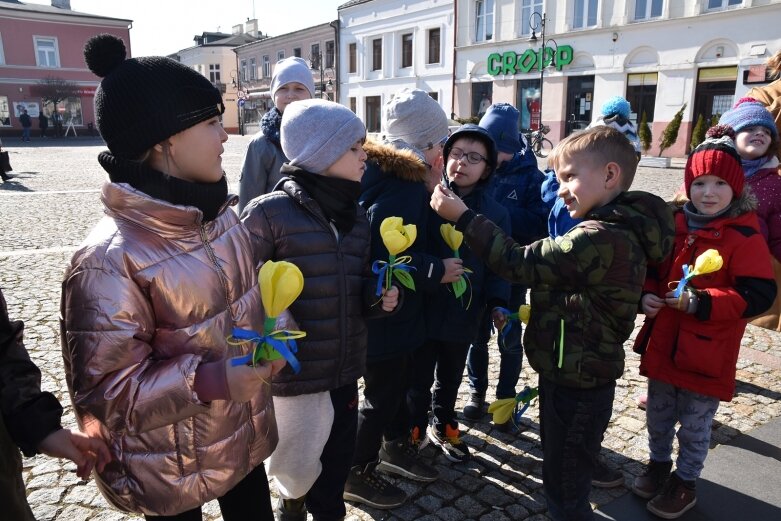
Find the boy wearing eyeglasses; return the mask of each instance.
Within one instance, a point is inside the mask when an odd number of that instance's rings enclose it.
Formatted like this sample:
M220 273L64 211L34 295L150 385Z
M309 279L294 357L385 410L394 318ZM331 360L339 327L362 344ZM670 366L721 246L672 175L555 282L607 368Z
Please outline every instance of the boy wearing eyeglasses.
M409 395L410 414L414 429L427 430L428 439L440 448L449 461L462 462L470 459L470 450L462 438L454 409L459 387L462 382L468 349L477 336L480 320L486 308L506 307L510 291L509 283L487 270L485 263L464 245L459 248L458 256L462 259L468 289L458 297L452 284L443 285L429 300L426 309L427 340L415 354L413 381ZM506 209L494 200L486 191L487 183L496 166L496 146L490 134L483 128L472 124L462 126L449 137L443 148L443 156L446 162L445 172L448 185L460 195L468 206L476 211L490 216L506 233L510 234L510 220ZM444 241L440 234L441 219L436 226L430 228L432 234L429 238L430 253L441 258L454 256L454 252ZM428 419L429 408L433 413L431 426Z
M558 193L571 217L583 220L561 237L545 238L526 246L517 243L479 211L469 207L447 188L438 187L432 196L431 207L464 233L465 243L497 273L516 283L528 284L531 289L531 314L523 342L528 361L539 375L540 431L543 453L543 487L547 500L549 517L554 520L593 519L589 498L591 483L603 435L611 418L616 381L624 372L624 344L633 331L648 264L662 262L673 250L675 224L671 210L661 198L645 192L629 191L637 166L635 150L623 134L611 127L600 126L570 135L559 143L547 160L556 173L560 185Z

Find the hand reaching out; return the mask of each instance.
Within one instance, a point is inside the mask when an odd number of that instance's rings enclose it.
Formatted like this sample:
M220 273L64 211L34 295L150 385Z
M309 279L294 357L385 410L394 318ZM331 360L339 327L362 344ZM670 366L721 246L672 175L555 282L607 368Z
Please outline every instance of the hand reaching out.
M431 208L435 210L440 216L452 222L456 222L468 208L462 200L449 189L437 184L431 196L430 204Z
M497 331L501 331L506 324L507 320L507 316L503 312L497 308L493 308L491 315L493 324Z
M112 458L107 446L101 438L89 436L76 430L58 429L47 436L37 447L40 452L49 456L60 458L66 458L74 462L77 466L77 475L82 479L89 479L92 469L96 467L99 473Z

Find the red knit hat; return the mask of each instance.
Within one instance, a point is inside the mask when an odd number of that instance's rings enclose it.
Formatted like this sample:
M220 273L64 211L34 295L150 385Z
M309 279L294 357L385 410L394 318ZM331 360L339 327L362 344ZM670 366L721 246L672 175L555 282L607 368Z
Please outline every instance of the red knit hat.
M689 157L685 169L685 176L684 180L687 197L690 197L690 187L695 178L705 175L714 175L726 181L732 189L735 197L741 196L743 190L745 177L740 158L734 143L735 131L727 125L716 125L707 131L705 141L696 147Z

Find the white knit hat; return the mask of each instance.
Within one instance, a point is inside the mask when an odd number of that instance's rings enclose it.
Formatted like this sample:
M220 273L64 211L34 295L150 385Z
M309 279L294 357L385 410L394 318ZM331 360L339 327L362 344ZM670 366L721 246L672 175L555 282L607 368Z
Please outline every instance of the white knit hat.
M277 62L275 66L270 89L271 95L273 100L276 91L281 87L289 83L296 82L300 83L308 89L311 97L315 97L315 87L312 73L306 62L302 58L296 57L290 57Z

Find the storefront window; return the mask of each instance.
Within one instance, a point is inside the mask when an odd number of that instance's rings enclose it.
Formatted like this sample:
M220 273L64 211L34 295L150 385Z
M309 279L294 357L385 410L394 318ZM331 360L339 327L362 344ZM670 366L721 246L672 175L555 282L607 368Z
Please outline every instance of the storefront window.
M518 82L518 98L517 105L521 113L520 120L520 127L524 129L529 129L536 130L539 128L540 116L540 104L539 79L535 80L522 80Z
M483 116L492 103L492 92L493 82L480 82L472 84L472 111L471 115L479 118Z
M10 111L9 107L8 98L4 96L0 96L0 126L11 126L10 117Z
M57 116L54 115L54 103L48 102L43 106L43 110L54 126L54 122L59 122L62 126L66 127L71 124L75 126L83 126L81 99L77 97L71 97L57 103Z
M636 74L629 74L627 78L627 88L626 99L630 102L632 113L630 117L635 123L639 123L645 111L648 123L654 121L654 112L658 78L658 73L638 73Z

